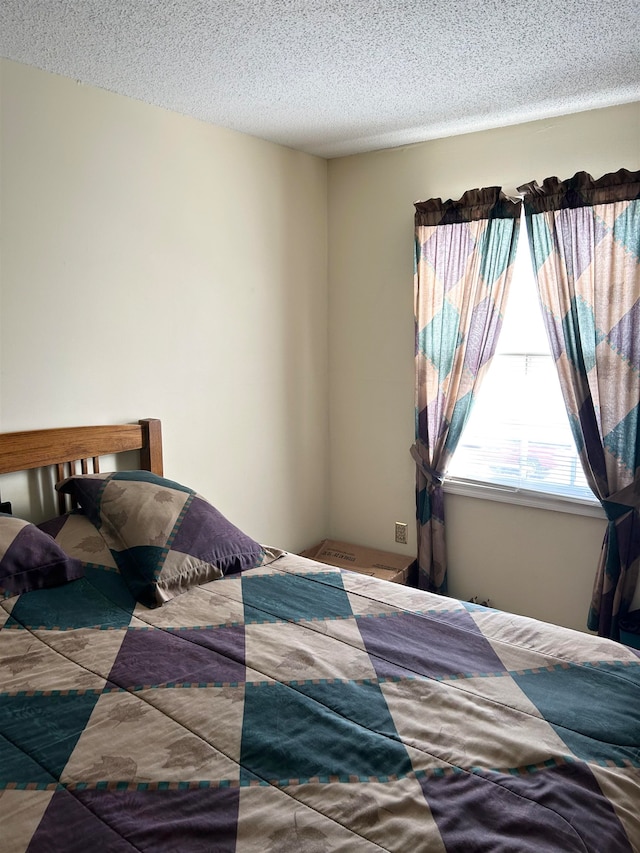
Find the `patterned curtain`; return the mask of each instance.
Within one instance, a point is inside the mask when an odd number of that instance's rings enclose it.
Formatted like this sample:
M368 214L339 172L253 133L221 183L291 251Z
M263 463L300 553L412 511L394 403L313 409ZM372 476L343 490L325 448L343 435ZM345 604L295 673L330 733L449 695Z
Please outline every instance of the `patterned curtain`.
M534 182L521 187L545 320L572 429L588 483L607 514L608 524L596 576L587 626L601 635L618 638L618 620L628 611L637 585L640 554L640 172L619 171L595 181L585 172L561 183L556 177L545 180L541 188Z
M472 402L495 349L515 256L521 202L507 199L498 187L469 190L458 201L434 199L416 204L415 224L416 422L416 441L410 450L417 466L416 483L419 587L441 593L447 592L447 569L444 528L443 478L470 412Z

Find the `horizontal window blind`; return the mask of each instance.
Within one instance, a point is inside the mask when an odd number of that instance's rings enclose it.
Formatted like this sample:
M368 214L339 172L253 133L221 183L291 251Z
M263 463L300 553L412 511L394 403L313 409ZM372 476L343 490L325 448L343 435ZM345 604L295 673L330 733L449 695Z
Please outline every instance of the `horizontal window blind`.
M553 361L551 355L529 354L500 354L495 356L459 445L449 467L448 476L586 499L594 497L586 482L570 429Z

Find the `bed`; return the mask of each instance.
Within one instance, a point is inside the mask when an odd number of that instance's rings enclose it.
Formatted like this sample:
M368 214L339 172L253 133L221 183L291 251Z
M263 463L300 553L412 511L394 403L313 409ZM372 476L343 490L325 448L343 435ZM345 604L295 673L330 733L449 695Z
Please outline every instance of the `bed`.
M16 516L0 515L0 849L6 853L50 851L228 851L266 853L351 851L482 851L623 853L640 850L640 658L637 651L614 642L336 568L254 542L206 498L164 475L160 422L148 419L135 424L15 433L0 435L0 474L20 470L53 470L58 512L38 526ZM139 453L133 469L100 471L100 457L125 451Z

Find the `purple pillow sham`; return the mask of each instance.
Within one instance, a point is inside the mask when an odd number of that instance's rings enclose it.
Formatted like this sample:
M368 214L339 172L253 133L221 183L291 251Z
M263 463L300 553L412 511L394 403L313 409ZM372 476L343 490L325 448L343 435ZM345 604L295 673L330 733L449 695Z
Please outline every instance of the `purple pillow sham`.
M60 585L83 576L83 567L79 561L67 555L51 536L31 523L10 515L0 514L0 597L8 597L26 592Z

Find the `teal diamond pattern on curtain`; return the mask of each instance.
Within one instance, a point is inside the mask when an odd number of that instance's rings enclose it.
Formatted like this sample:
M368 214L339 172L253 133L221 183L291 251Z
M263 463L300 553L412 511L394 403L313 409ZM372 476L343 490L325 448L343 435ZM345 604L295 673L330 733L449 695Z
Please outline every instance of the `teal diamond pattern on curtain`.
M621 170L595 181L584 172L563 183L556 178L546 179L542 187L533 182L522 187L532 252L545 320L568 413L588 483L607 513L608 525L597 570L587 626L605 636L618 637L618 620L628 612L637 585L640 563L640 173Z
M515 256L520 203L507 199L498 187L467 191L458 201L434 199L415 204L415 279L414 296L416 335L416 440L410 451L416 463L416 506L418 526L419 587L442 593L447 592L447 570L444 528L444 501L442 481L470 412L473 401L495 349Z
M424 357L432 362L437 369L439 377L445 378L450 374L453 364L455 353L461 342L460 335L460 312L446 301L438 313L419 334L419 347Z

